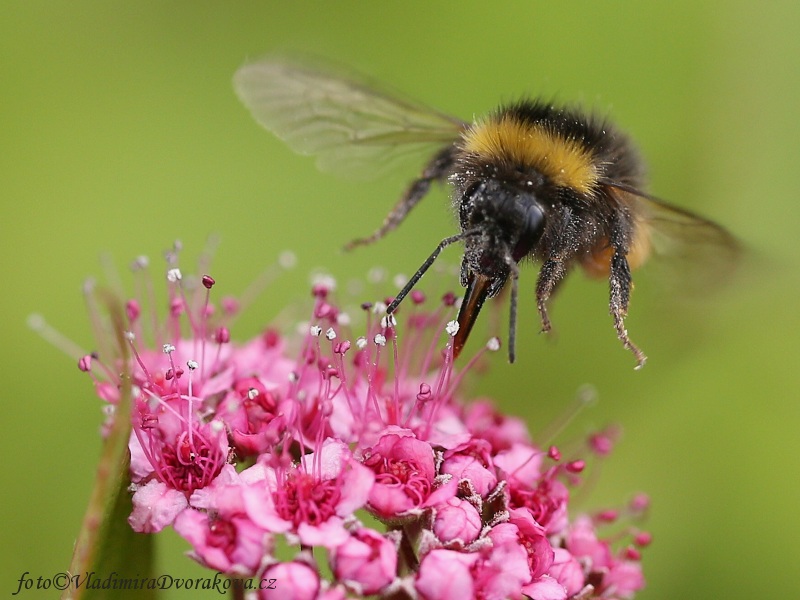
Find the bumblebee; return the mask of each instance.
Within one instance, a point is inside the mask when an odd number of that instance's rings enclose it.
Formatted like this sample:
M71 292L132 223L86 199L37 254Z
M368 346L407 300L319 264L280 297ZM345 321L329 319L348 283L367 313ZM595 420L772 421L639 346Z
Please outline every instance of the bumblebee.
M497 295L510 281L509 360L514 363L519 267L521 261L531 259L540 264L536 289L536 304L543 332L552 329L547 305L566 273L578 266L590 276L609 280L609 309L618 339L635 357L637 369L644 365L647 356L630 340L625 324L632 288L631 273L655 253L712 261L714 272L728 268L738 251L738 242L727 231L706 219L666 203L644 192L644 166L627 136L606 121L572 107L526 99L504 106L470 123L454 118L381 88L359 75L284 57L270 57L241 67L234 76L234 89L258 122L301 154L316 155L319 168L341 172L367 168L378 172L408 153L428 152L431 157L418 178L412 181L380 227L369 236L349 242L348 248L375 242L397 227L437 181L451 183L453 208L459 220L460 232L441 241L387 308L390 315L448 245L464 242L460 282L466 289L457 319L459 327L453 341L454 355L459 355L486 299Z

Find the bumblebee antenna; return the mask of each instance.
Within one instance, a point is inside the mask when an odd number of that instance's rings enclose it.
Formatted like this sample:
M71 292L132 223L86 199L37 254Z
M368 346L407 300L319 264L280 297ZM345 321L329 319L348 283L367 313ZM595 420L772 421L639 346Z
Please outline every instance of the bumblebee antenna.
M456 235L448 237L442 240L428 258L422 264L388 306L386 310L387 314L392 314L398 307L402 301L431 266L444 248L455 242L459 241L476 234L480 233L480 230L475 229L464 231Z

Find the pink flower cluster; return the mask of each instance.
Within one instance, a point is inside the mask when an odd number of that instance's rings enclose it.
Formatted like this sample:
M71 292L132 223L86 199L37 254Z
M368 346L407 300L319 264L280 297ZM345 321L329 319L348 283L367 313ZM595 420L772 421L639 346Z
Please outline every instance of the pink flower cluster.
M523 421L500 414L487 400L464 402L459 393L463 376L486 351L482 351L461 371L454 367L449 343L440 351L440 334L452 316L455 298L448 294L431 311L422 293L414 292L403 307L401 331L381 303L361 305L365 316L361 337L350 332L350 318L333 302L331 281L314 284L311 317L298 336L284 336L272 329L243 344L232 343L227 323L237 310L234 300L212 301L213 278L185 278L174 263L168 271L168 311L163 321L143 309L141 297L125 303L131 363L123 366L115 356L86 355L78 365L92 376L99 396L113 405L119 400L119 373L127 370L134 380L130 470L134 507L128 523L138 532L156 532L170 525L191 544L191 556L202 564L241 581L275 579L275 589L254 591L258 598L338 599L368 596L438 600L529 598L540 600L631 598L644 585L638 551L650 542L647 533L635 529L631 520L645 511L647 500L640 496L624 509L570 518L570 491L582 481L587 462L609 453L614 432L599 432L567 458L556 446L543 448L532 442ZM613 540L600 534L613 529ZM103 321L95 308L94 322Z

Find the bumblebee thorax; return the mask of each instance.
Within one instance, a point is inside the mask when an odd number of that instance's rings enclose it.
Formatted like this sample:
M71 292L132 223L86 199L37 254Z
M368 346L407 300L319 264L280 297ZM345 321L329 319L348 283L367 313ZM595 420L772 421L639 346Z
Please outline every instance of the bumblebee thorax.
M496 164L500 169L529 168L543 174L554 186L572 189L581 194L591 194L597 187L600 174L592 153L581 141L565 137L545 122L524 121L512 114L500 113L478 121L465 130L460 143L465 161L480 164Z

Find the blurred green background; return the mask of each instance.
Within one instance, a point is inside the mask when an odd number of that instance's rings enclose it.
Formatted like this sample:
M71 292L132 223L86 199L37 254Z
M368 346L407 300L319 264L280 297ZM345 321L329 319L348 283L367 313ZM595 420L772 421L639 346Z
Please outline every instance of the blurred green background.
M73 363L26 328L26 316L35 311L88 350L93 346L79 288L85 276L100 273L99 254L107 251L123 265L139 253L157 257L177 237L194 257L212 232L223 237L212 272L226 293L238 293L286 247L298 253L299 268L270 289L233 332L240 338L252 334L283 307L306 297L307 273L324 266L341 279L360 277L376 264L408 274L453 227L444 190L435 190L397 233L369 249L347 254L337 251L345 241L373 230L393 203L410 172L364 183L323 174L258 127L233 95L230 76L241 63L277 48L333 57L443 110L467 118L526 93L579 101L610 115L636 139L650 166L653 193L724 223L751 247L754 266L728 290L683 313L645 279L634 296L628 330L651 358L640 373L615 339L606 308L606 286L575 276L565 285L552 314L559 335L551 342L539 336L531 298L535 273L524 271L519 365L508 366L501 352L477 390L494 396L505 409L525 416L537 432L555 419L585 382L597 387L601 401L570 426L574 436L614 420L626 431L592 498L597 505L621 501L640 489L651 494L653 545L644 555L648 587L641 599L800 597L797 575L800 492L800 410L797 385L800 279L798 144L800 137L800 3L786 1L760 6L744 1L644 3L438 2L407 0L401 3L3 2L0 8L0 229L3 398L5 455L0 593L11 594L21 573L48 576L67 567L99 453L100 403ZM164 534L158 571L178 576L202 572L182 555L183 541ZM457 263L458 250L450 249L444 260Z

